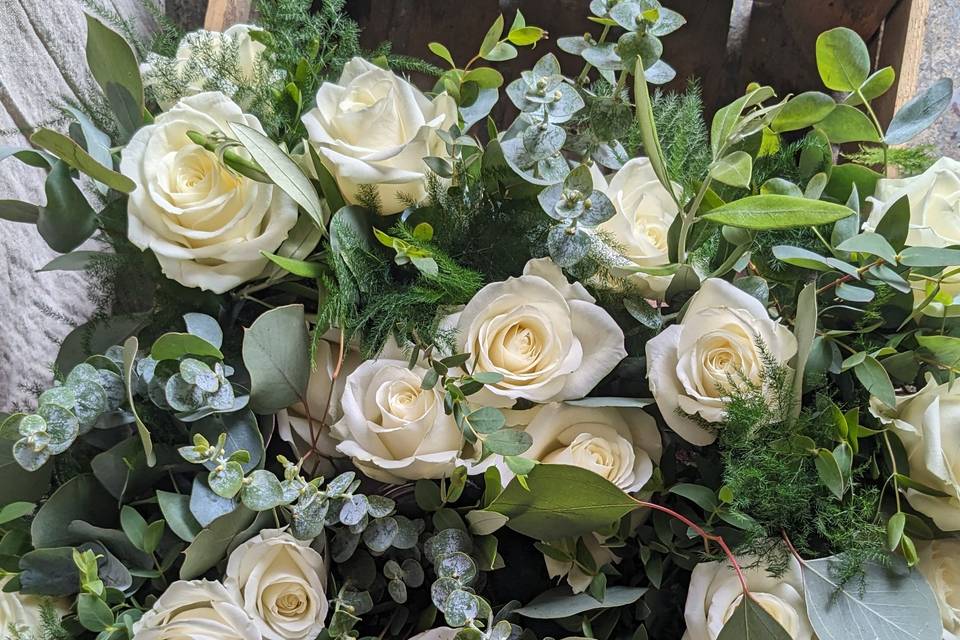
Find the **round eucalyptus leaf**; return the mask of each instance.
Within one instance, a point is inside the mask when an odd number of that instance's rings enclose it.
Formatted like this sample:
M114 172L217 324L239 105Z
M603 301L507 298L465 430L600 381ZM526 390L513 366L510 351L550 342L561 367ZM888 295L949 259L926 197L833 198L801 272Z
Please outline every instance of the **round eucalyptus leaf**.
M424 583L424 573L423 569L418 561L411 558L406 558L401 565L402 573L402 578L406 585L416 589Z
M164 393L166 402L176 411L181 412L191 411L201 407L203 400L203 393L198 387L189 383L179 374L175 374L168 379L165 385Z
M436 562L443 556L458 552L470 553L473 549L473 542L471 537L464 531L460 529L447 529L439 532L435 535L428 539L424 546L424 552L427 557Z
M591 246L591 239L583 230L562 225L551 227L548 236L548 248L551 256L556 264L562 267L569 267L574 265L586 256Z
M71 388L65 385L61 385L45 390L38 398L38 404L56 404L68 409L72 409L77 400Z
M266 511L286 503L283 489L279 480L276 475L269 471L259 469L253 471L245 482L241 492L241 500L246 507L254 511Z
M367 514L368 503L365 495L355 495L345 502L341 508L340 513L340 521L344 524L350 526L360 523Z
M431 585L431 598L435 606L442 611L447 600L452 593L460 588L460 584L456 580L449 578L440 578Z
M291 533L297 538L303 540L313 539L322 533L330 502L320 496L315 495L294 505L291 511Z
M392 546L393 542L397 535L399 527L395 519L390 517L373 520L363 533L363 538L364 542L369 549L376 553L383 553Z
M402 580L393 579L388 582L388 590L389 594L394 601L399 604L405 603L407 599L407 593L406 586Z
M522 140L525 149L532 160L540 160L551 156L560 151L566 139L566 133L562 128L556 125L544 122L540 124L528 127L523 133Z
M556 123L562 123L567 121L577 112L584 108L585 104L583 99L575 88L565 83L561 83L553 93L554 99L546 104L548 116L551 122Z
M452 578L465 585L469 584L476 578L477 572L476 564L470 556L462 552L457 552L441 557L436 564L436 572L439 577L448 578Z
M81 363L74 367L68 375L64 383L71 387L75 383L81 381L86 381L95 383L99 383L99 374L97 369L88 363Z
M41 447L39 450L25 438L14 443L12 450L14 458L23 469L33 472L41 468L48 460L50 455L45 447Z
M396 503L391 499L387 497L378 495L370 495L366 497L367 503L367 513L373 518L382 518L392 514L396 507Z
M126 389L122 377L118 374L111 370L100 368L102 369L98 369L99 379L99 383L106 395L107 401L107 410L112 411L120 408L126 400Z
M242 488L244 476L243 468L239 462L226 462L221 469L212 471L207 478L211 489L218 495L225 498L233 498Z
M217 375L214 372L206 363L192 358L186 358L179 364L179 371L181 376L188 384L195 385L205 392L210 393L217 391L220 385Z
M398 531L393 543L393 547L399 549L413 549L417 544L422 528L422 521L415 521L399 514L392 517L398 523Z
M94 382L84 379L80 379L67 383L75 395L76 401L72 410L79 422L80 431L84 433L90 430L101 414L108 410L108 401L107 394L98 382Z
M615 43L608 42L600 44L593 45L583 51L581 55L588 62L599 70L608 70L612 71L619 70L623 68L620 57L617 52Z
M79 419L70 411L60 406L51 404L42 406L38 409L38 413L46 422L46 432L51 441L47 444L47 451L52 455L60 454L67 450L79 434L80 428Z
M560 63L556 56L552 53L548 53L539 59L532 69L533 78L537 80L544 79L548 79L562 74Z
M331 543L331 557L334 562L339 563L345 562L353 556L360 541L360 534L355 534L341 528L335 535Z
M18 430L21 436L28 436L46 432L47 426L46 421L40 415L34 414L29 414L21 418Z
M610 219L616 214L616 210L613 204L607 196L601 191L594 190L589 195L586 201L584 201L584 210L578 219L578 223L590 227L594 227Z
M447 623L452 626L459 627L476 618L480 612L480 606L477 595L459 589L452 592L448 597L444 603L444 612Z

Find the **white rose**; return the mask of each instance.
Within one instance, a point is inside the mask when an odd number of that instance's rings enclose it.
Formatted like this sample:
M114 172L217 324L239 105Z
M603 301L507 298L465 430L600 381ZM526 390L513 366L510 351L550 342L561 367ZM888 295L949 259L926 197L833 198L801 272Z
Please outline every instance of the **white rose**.
M936 595L944 629L942 640L960 640L960 540L951 539L917 542L919 562L917 567L927 580Z
M742 587L736 574L726 561L700 563L693 569L685 607L684 616L688 628L682 640L716 640L725 624L732 616L742 601L743 596ZM749 590L761 607L785 629L792 640L813 640L814 633L807 614L799 562L791 556L788 570L779 578L771 576L763 566L757 566L743 570ZM740 565L750 565L750 560L746 559Z
M377 192L384 215L403 211L410 200L419 201L425 197L428 169L423 159L428 156L446 156L445 145L437 135L437 130L447 130L458 120L457 108L453 99L444 92L431 100L409 82L360 58L354 58L345 65L338 84L324 83L317 93L317 106L302 117L309 136L327 170L334 176L345 198L355 204L360 185L371 185Z
M595 304L595 300L580 283L569 284L559 267L548 259L535 259L527 262L522 276L487 285L476 294L461 312L446 319L444 324L457 329L458 350L473 355L476 372L496 372L503 376L502 381L485 387L477 396L480 405L508 407L521 398L541 403L581 398L589 393L626 355L623 332L605 310Z
M932 377L928 377L927 385L915 394L898 397L895 410L886 407L875 398L871 398L871 411L896 432L905 447L910 469L910 477L917 482L947 494L947 497L931 496L912 489L906 489L906 497L913 508L930 517L939 528L945 531L960 531L960 385L947 383L938 385Z
M18 592L6 592L1 590L11 578L0 579L0 638L6 638L12 629L29 636L29 632L38 631L42 625L43 605L48 604L62 616L67 612L63 601L39 596L23 594Z
M712 278L704 281L699 291L690 299L682 322L669 327L647 343L646 350L649 386L665 422L686 441L699 446L709 445L716 440L716 434L685 414L696 415L711 424L724 421L731 384L737 385L739 380L762 388L764 381L764 363L761 347L779 363L785 364L797 353L797 341L789 330L771 319L762 303L737 287L721 279Z
M438 627L420 633L410 637L409 640L451 640L462 630L460 629L447 627Z
M668 230L679 212L677 205L657 178L648 157L630 159L613 177L608 184L599 173L594 176L596 187L607 195L614 205L616 213L612 218L599 225L598 229L611 235L621 251L625 263L614 266L614 272L631 278L643 291L643 295L654 298L662 298L671 280L672 276L653 276L628 270L631 264L643 267L655 267L669 264Z
M426 370L421 367L408 368L406 361L381 358L363 362L347 379L342 398L342 418L330 428L332 436L339 441L338 452L352 458L355 465L370 477L383 482L400 483L404 481L443 477L456 468L463 438L453 418L444 412L442 391L437 387L426 391L420 387Z
M871 212L863 226L866 231L874 231L891 206L901 198L907 196L910 206L909 230L906 240L906 246L946 247L960 244L960 161L944 156L921 175L900 179L882 179L878 181L874 196L870 199L873 205ZM960 275L950 275L959 264L944 270L949 273L941 286L937 296L924 310L925 315L955 317L960 315ZM933 284L923 279L912 279L916 303L922 302L933 289Z
M659 461L662 450L661 438L654 418L639 408L583 407L554 402L532 412L532 418L524 429L532 437L532 445L522 456L542 462L575 466L595 472L627 492L636 492L649 480L653 472L653 465ZM501 466L501 477L507 483L514 475L505 464Z
M873 206L867 221L863 225L865 230L874 231L890 207L902 197L907 196L910 206L909 230L906 242L907 246L920 246L943 247L960 244L960 161L945 157L939 160L921 175L900 179L882 179L878 181L875 193L871 200Z
M340 356L339 345L324 339L318 341L315 356L316 367L311 373L306 393L306 405L299 403L277 413L277 431L280 438L291 444L301 455L314 448L320 454L310 457L324 468L322 474L329 474L332 469L327 459L342 456L336 449L337 441L330 436L329 426L341 418L341 399L348 375L360 364L359 356L354 350L347 348L335 382L334 377ZM314 469L313 474L317 473L320 469Z
M244 82L253 83L259 80L261 57L267 47L252 38L250 33L261 30L253 25L237 24L222 32L199 30L187 34L182 38L172 59L153 54L149 54L146 62L139 67L146 86L155 85L162 80L168 82L173 79L165 77L170 69L185 83L180 89L180 96L195 95L209 89L216 88L233 98L237 87L232 84L235 79L226 77L210 66L224 56L225 49L237 56L233 69L239 74ZM176 103L163 95L157 95L159 106L166 111Z
M239 107L222 93L208 92L185 98L169 111L156 117L154 123L141 128L122 151L120 170L138 185L128 200L128 238L138 248L152 250L166 276L188 287L196 287L222 293L257 276L268 263L260 251L274 252L297 221L297 205L278 188L235 174L222 165L215 154L192 142L187 136L187 131L231 133L228 123L239 122L263 132L259 122L254 116L244 114Z
M324 557L306 542L298 540L281 530L264 530L235 549L228 558L225 586L253 620L265 640L312 640L324 629L328 608L325 586L327 572Z
M255 623L220 583L203 580L175 582L168 587L147 613L134 624L134 640L180 640L184 638L196 638L204 640L261 640L261 634Z

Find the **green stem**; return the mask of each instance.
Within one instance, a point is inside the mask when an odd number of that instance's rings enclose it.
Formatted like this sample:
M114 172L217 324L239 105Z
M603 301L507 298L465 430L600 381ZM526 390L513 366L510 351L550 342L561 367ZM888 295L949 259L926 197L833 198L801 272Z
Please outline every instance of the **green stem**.
M901 512L901 506L899 490L899 484L897 479L898 471L896 461L892 447L890 443L888 432L883 431L884 441L890 460L893 473L891 477L893 482L897 512Z
M578 77L576 83L581 86L585 84L589 72L592 67L591 63L587 62ZM598 45L603 43L608 35L610 30L610 26L606 24L596 44Z
M687 253L686 249L689 232L696 220L696 216L712 180L708 175L704 180L693 202L687 211L681 213L681 225L678 243L677 258L679 263L686 263Z
M224 164L238 173L255 181L272 184L271 180L264 172L261 166L253 161L243 157L230 149L220 150L220 143L197 131L188 131L186 135L194 143L215 154L222 154L222 159Z
M884 168L883 174L886 176L888 168L888 145L884 139L884 131L875 112L868 101L859 88L854 92L862 102L870 117L876 129L881 142Z

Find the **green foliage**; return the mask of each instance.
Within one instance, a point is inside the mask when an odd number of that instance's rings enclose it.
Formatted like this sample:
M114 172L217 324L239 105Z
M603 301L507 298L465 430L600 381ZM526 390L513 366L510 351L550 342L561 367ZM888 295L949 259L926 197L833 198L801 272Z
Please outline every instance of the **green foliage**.
M331 221L331 233L337 237L338 249L327 254L327 262L334 277L320 278L327 294L318 313L320 326L340 326L348 338L358 336L365 358L378 354L390 337L394 337L399 345L414 344L424 347L431 344L450 345L450 336L438 327L438 312L446 307L466 303L483 283L480 274L457 263L434 242L419 239L405 223L399 222L391 228L389 234L433 259L437 266L436 274L423 272L412 264L401 266L394 264L395 252L371 240L345 221L344 209Z
M905 177L919 175L931 166L938 158L935 148L931 145L890 147L887 151L887 162L892 166L897 168L901 176ZM876 147L869 147L861 146L858 152L843 155L852 162L867 166L883 165L884 160L883 150Z
M45 601L40 604L40 627L24 631L14 628L0 630L0 637L12 640L67 640L73 636L61 625L61 615L52 601Z
M686 89L681 93L657 91L653 100L653 112L668 171L671 179L681 186L685 195L692 196L706 172L710 163L709 142L700 87L696 81L690 81ZM635 126L630 132L627 147L632 156L640 152L639 129Z
M718 442L723 462L723 485L729 489L731 511L752 518L757 526L747 529L737 553L758 555L775 568L785 568L786 550L779 541L785 531L793 544L805 557L844 554L843 581L856 576L865 561L884 559L885 528L875 520L879 507L879 490L866 484L868 468L855 468L852 476L857 489L838 501L819 479L811 451L816 446L833 446L832 424L824 415L826 404L803 408L798 420L792 424L782 418L791 414L791 378L789 371L768 358L765 365L764 388L739 385L728 406L726 423L718 432Z

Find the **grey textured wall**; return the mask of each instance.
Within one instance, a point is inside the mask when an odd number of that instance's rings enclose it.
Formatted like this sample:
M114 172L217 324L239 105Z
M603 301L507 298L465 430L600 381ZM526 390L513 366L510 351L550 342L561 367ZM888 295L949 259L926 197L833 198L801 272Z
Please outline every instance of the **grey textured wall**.
M38 273L34 272L56 255L43 242L32 225L15 224L0 220L0 410L8 411L29 402L32 397L29 387L50 382L52 363L61 340L76 325L85 321L91 310L82 276L76 273ZM28 147L24 134L42 125L51 126L55 121L54 103L61 97L87 93L94 90L84 59L86 29L80 0L0 0L0 108L0 146ZM42 204L44 173L9 158L0 163L0 199L17 199ZM144 30L151 28L151 21L139 0L101 0L102 4L114 7Z
M960 159L960 0L930 0L930 9L927 22L919 80L920 88L925 88L941 77L950 77L954 80L955 90L953 102L950 112L946 115L933 127L922 135L917 141L935 145L941 154Z

